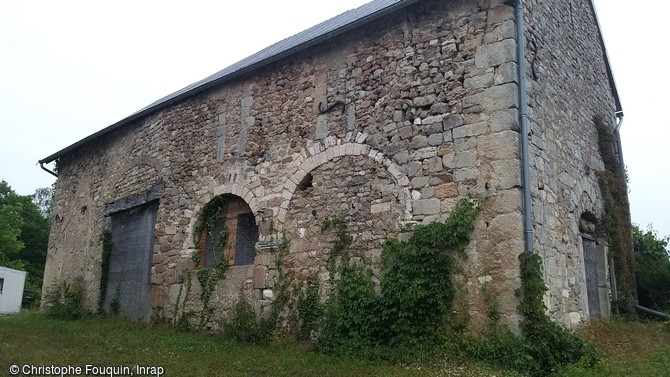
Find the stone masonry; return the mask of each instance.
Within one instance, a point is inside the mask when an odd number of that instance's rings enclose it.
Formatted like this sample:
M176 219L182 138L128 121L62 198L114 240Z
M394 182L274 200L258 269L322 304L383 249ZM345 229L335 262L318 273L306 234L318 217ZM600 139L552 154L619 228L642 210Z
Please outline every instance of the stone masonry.
M211 299L211 328L231 311L240 293L246 295L261 316L271 307L277 275L276 256L272 251L284 232L292 242L285 264L292 286L308 277L320 277L326 296L330 287L325 266L329 239L320 232L321 224L332 215L342 215L354 240L355 256L378 274L381 245L387 237L396 237L404 224L445 219L461 196L486 199L467 250L468 257L460 284L461 297L473 328L484 326L487 311L481 289L486 282L499 302L503 322L516 330L520 319L514 292L520 286L518 256L523 250L523 233L518 82L514 9L503 1L451 1L425 0L333 39L330 43L312 47L216 87L163 108L65 154L59 160L55 212L45 274L45 285L57 279L80 282L85 291L86 304L93 309L100 294L101 258L100 233L109 226L105 205L140 193L157 184L165 186L157 210L151 269L151 313L173 319L177 305L197 310L198 280L194 280L190 297L183 297L185 272L194 269L194 233L206 204L218 195L229 194L245 200L254 215L259 231L254 264L229 267L226 278L217 284ZM544 258L550 313L569 326L588 319L585 297L583 260L578 225L582 212L602 213L602 205L595 172L603 168L591 119L595 115L611 116L614 107L596 27L586 0L571 0L560 6L529 0L526 32L530 47L527 52L530 93L532 191L536 249ZM338 101L342 103L326 113L319 110Z

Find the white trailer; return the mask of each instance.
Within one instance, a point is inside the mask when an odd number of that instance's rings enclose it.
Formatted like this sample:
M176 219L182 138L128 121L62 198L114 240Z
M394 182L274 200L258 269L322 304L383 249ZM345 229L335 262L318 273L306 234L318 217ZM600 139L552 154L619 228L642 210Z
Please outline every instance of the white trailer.
M0 267L0 314L12 314L17 313L20 311L24 289L26 272L12 269L4 267Z

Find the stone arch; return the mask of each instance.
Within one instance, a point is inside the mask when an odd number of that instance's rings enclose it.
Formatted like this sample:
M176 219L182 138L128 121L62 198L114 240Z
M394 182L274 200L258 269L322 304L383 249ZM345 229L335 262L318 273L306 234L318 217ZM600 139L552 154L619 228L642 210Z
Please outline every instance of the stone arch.
M202 229L199 239L198 249L201 254L200 263L205 266L216 266L221 260L225 260L231 265L253 265L255 257L255 247L258 236L258 227L250 207L244 199L234 194L223 194L214 197L210 202L220 206L220 211L213 224L213 230ZM201 221L202 214L200 214L197 224Z
M312 171L322 165L336 158L346 156L364 156L384 166L388 174L393 178L405 197L406 206L405 211L405 220L411 220L412 205L411 201L410 180L401 170L399 166L381 152L364 143L368 135L360 132L356 133L349 132L343 140L332 136L315 143L301 151L300 157L296 163L297 167L285 181L282 190L282 202L277 212L277 217L281 225L285 222L289 204L297 188Z
M133 195L145 190L162 181L158 162L154 158L148 157L141 157L126 162L115 172L116 178L108 181L113 186L109 187L110 201L118 200L122 197Z
M195 251L196 246L194 243L194 232L200 218L204 206L213 199L218 196L225 195L233 195L241 198L249 207L255 219L256 224L259 224L262 219L262 212L258 200L253 192L242 183L234 182L230 182L226 184L215 186L210 186L203 195L198 198L198 202L194 208L189 214L191 216L187 230L186 235L182 249L191 254Z

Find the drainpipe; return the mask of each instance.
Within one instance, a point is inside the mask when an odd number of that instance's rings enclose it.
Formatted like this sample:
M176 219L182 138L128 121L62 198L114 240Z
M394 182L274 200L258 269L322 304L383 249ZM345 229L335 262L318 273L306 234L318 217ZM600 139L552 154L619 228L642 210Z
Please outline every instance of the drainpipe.
M43 170L56 177L58 177L58 175L54 172L53 171L48 169L44 166L44 162L40 160L41 161L38 161L40 165L40 168Z
M618 156L621 171L621 175L624 182L626 182L625 169L624 161L622 151L622 144L620 134L620 129L623 122L623 111L617 111L615 115L616 119L617 119L617 123L615 127L615 134L617 146Z
M524 16L522 0L516 0L515 15L515 19L517 30L517 54L519 89L519 115L521 146L521 160L523 194L524 244L524 250L527 252L533 252L533 235L532 212L530 175L529 152L529 139L528 102L526 84L526 64L525 51Z

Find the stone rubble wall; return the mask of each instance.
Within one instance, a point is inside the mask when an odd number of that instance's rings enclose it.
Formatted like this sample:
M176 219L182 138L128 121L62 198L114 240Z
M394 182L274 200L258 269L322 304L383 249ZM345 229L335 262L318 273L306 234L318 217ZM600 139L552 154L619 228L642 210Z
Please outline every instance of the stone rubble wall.
M234 194L249 204L260 230L255 265L232 267L212 296L212 326L231 311L241 291L252 301L259 315L266 313L275 295L273 288L277 278L276 254L271 251L284 231L292 243L286 266L292 285L311 275L323 278L328 238L317 230L330 215L342 214L354 238L355 256L378 272L379 251L385 237L395 237L405 223L444 219L461 196L486 198L475 228L460 282L457 315L469 316L471 328L483 328L488 310L481 293L485 283L499 302L503 321L515 330L519 323L514 292L519 286L518 256L523 250L521 204L515 28L513 8L496 1L426 1L238 79L165 108L86 145L60 158L55 211L59 218L53 223L44 284L59 279L82 282L88 306L94 307L99 294L101 248L97 239L109 222L104 216L105 204L143 191L159 181L166 187L158 209L151 281L153 313L172 319L186 271L193 269L194 233L203 205L219 194ZM536 175L542 156L545 165L566 163L571 159L561 147L555 162L545 152L533 158ZM182 307L197 310L198 282L194 281L190 300ZM549 123L534 105L534 129ZM318 110L338 101L345 103L323 114ZM312 187L303 188L300 184L311 175ZM538 246L547 244L538 228ZM561 143L562 134L544 142ZM535 104L543 93L536 89Z
M526 8L527 72L529 87L530 121L531 179L535 241L535 250L543 255L545 276L549 291L546 297L546 303L552 318L573 327L589 319L582 240L579 234L580 217L586 212L601 217L603 205L596 173L605 169L599 153L597 135L593 120L593 116L601 116L614 127L615 104L608 81L602 47L598 38L598 31L587 0L568 0L558 4L537 0L523 1Z

